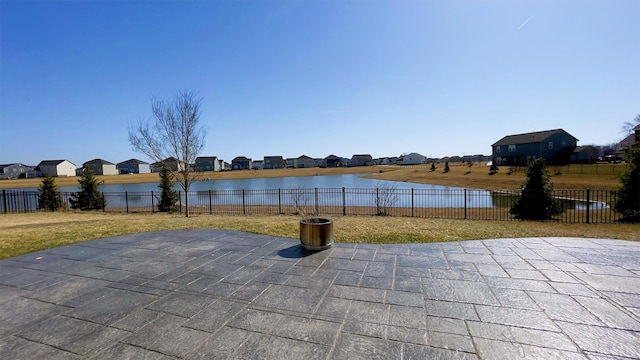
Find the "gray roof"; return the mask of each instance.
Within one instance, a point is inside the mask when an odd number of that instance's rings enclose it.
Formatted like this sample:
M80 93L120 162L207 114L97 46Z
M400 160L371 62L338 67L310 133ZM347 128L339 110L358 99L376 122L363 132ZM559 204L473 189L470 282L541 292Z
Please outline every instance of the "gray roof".
M596 147L588 145L584 146L577 146L574 150L573 152L576 153L578 153L584 150L598 151Z
M94 159L82 164L85 166L89 164L93 164L108 165L116 165L108 161L101 159Z
M354 156L353 154L352 160L355 159L367 159L371 160L372 158L373 157L369 154L355 154Z
M218 159L217 156L201 156L196 158L196 161L214 161Z
M232 161L232 162L245 161L251 161L251 159L244 156L239 156L235 157Z
M126 164L147 164L149 163L136 159L131 159L124 161L117 164L117 165Z
M37 165L40 166L56 166L65 161L68 161L66 160L43 160Z
M544 141L551 136L560 132L565 134L577 140L579 140L562 129L553 129L555 130L550 130L535 132L505 136L500 140L492 145L493 146L514 145L519 144L538 143Z
M626 148L635 144L635 134L629 134L629 135L619 142L619 144L622 148Z

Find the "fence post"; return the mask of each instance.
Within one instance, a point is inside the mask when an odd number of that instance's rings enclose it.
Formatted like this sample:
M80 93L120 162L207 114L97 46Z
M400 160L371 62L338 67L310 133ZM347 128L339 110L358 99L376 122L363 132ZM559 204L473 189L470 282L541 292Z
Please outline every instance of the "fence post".
M319 215L319 200L318 189L319 188L315 187L315 214L318 215Z
M282 189L278 188L278 210L279 214L282 214L282 205L281 194L281 190Z
M245 189L242 189L242 205L243 215L246 215L246 211L245 198Z
M128 193L129 192L125 191L125 197L126 209L126 213L129 213L128 195Z
M182 203L181 192L179 189L178 193L179 199L179 203L180 213L182 213Z
M24 211L26 214L28 211L28 207L27 192L22 192L23 197L23 201Z
M346 202L345 187L342 187L342 202L343 212L343 216L346 216Z
M209 204L210 216L212 213L212 193L210 188L209 190Z
M467 190L465 187L464 192L464 218L466 221L467 217Z
M411 217L414 217L414 188L411 188Z
M590 190L588 187L586 190L586 223L589 224L590 222Z
M6 191L4 188L2 191L3 199L4 214L8 213L8 207L7 202Z
M151 200L152 214L155 213L154 196L153 191L151 191Z

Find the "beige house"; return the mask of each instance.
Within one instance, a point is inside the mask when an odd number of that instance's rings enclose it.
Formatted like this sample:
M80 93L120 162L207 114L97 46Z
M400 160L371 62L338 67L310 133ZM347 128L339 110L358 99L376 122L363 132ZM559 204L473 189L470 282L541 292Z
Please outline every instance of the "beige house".
M48 175L56 177L72 176L76 176L76 172L77 166L69 161L67 160L44 160L39 163L37 167L40 173L45 176Z

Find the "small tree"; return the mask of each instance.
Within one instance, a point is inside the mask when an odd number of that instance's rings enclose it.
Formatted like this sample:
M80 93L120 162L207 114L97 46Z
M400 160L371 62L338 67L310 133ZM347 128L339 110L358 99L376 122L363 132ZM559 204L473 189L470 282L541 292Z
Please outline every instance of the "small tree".
M493 161L490 167L489 175L492 175L497 173L499 169L495 162L496 161Z
M446 162L445 160L445 165L443 171L443 173L448 173L450 170L448 159Z
M158 204L158 210L161 212L172 212L178 210L178 194L173 188L174 183L173 178L174 177L170 170L166 166L162 166L159 176L160 176L160 182L158 186L162 191L160 197Z
M55 184L55 180L51 175L47 175L43 180L40 188L39 189L38 204L38 208L41 209L51 211L56 211L62 209L64 209L65 205L63 200L61 196L57 190L57 185Z
M376 215L381 216L385 216L389 215L389 211L397 202L399 198L399 194L397 192L397 186L393 184L382 183L378 183L375 190L374 188L373 196L376 208Z
M432 172L436 170L435 163L436 162L432 162L431 165L430 170L428 171Z
M640 147L633 147L626 153L626 160L630 166L621 177L622 186L618 193L614 203L614 209L623 215L625 221L640 222Z
M553 216L566 212L561 202L553 197L553 185L550 181L550 177L547 171L544 157L528 162L527 178L524 184L520 197L511 208L510 212L520 219L549 219Z
M98 187L99 185L97 180L93 173L87 168L85 168L78 182L79 182L80 192L73 194L70 200L72 209L87 210L93 210L104 209L106 206L106 200L103 194L99 192Z

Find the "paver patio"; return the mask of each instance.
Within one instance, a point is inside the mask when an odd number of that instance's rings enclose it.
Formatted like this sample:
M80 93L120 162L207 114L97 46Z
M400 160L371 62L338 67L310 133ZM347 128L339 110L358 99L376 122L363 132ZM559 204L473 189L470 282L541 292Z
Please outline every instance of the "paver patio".
M173 359L239 359L254 358L277 359L511 359L515 358L564 359L613 359L640 358L640 242L567 238L532 238L401 245L336 244L332 249L315 253L303 252L297 240L220 230L183 230L136 234L86 242L33 253L0 261L0 359Z

